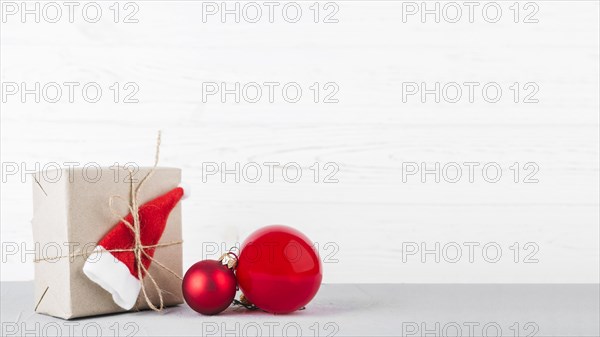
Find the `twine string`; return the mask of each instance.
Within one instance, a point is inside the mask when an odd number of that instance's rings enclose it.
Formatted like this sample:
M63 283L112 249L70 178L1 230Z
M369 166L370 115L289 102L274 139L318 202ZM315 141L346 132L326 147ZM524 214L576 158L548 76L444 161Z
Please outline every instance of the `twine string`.
M128 170L129 174L130 190L129 207L133 220L133 224L127 221L124 217L120 217L121 221L131 230L134 235L134 245L133 250L136 262L138 279L142 282L141 289L147 304L153 311L162 311L164 307L164 299L162 294L163 290L159 286L155 279L149 272L142 260L142 256L155 263L182 281L182 277L163 264L155 260L151 255L146 252L147 247L142 244L141 236L138 194L144 184L154 173L159 161L161 138L161 134L159 130L157 139L154 164L150 171L144 176L137 186L134 186L133 173L130 167ZM147 275L158 295L160 303L158 307L151 301L148 295L145 282L143 282L144 275ZM116 213L115 210L111 208L112 213Z
M64 255L42 258L38 258L33 260L34 263L45 261L49 261L58 260L66 258L73 258L81 256L87 257L95 253L102 254L103 252L97 252L93 251L86 252L80 251L80 252ZM142 247L146 249L153 248L157 248L169 246L178 245L183 243L183 241L170 241L172 242L160 243L153 245L143 245ZM129 252L133 251L133 248L128 248L126 249L117 249L105 250L104 252ZM157 264L159 264L157 260L154 260Z

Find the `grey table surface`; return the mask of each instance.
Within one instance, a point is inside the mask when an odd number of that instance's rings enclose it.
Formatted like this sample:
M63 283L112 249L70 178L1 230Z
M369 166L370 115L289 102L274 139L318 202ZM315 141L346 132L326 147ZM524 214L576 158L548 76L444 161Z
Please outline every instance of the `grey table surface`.
M1 282L1 297L2 336L99 336L190 336L194 335L223 336L394 336L600 336L599 317L600 285L594 284L324 284L316 297L304 310L287 315L275 315L233 307L216 316L201 316L185 305L169 308L161 313L146 311L86 318L67 321L34 313L32 282Z

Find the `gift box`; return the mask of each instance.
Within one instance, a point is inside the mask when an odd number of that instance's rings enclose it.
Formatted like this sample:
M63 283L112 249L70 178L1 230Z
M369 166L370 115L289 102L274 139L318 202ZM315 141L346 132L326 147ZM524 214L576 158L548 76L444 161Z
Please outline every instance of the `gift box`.
M181 169L157 167L139 168L133 174L125 168L111 167L102 169L70 168L36 175L33 185L33 237L38 253L35 264L35 311L64 319L144 309L183 304L180 279L175 275L182 275L182 249L181 208L179 200L184 192L180 187ZM134 224L138 225L140 245L136 246ZM144 185L133 194L142 179ZM144 179L152 171L151 177Z

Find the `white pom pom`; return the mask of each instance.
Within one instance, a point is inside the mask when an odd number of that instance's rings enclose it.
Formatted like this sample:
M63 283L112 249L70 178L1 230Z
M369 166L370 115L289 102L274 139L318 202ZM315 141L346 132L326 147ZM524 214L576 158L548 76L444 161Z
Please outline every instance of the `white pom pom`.
M191 190L190 185L183 182L181 182L179 186L180 187L182 188L184 193L182 197L182 200L189 198L191 194Z

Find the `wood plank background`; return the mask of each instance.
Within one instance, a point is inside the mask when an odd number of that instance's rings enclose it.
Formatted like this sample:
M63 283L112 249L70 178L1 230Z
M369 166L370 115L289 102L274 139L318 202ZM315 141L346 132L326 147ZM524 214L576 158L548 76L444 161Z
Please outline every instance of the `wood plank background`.
M0 76L3 83L96 82L103 86L103 99L92 105L77 95L75 103L20 102L16 95L1 104L1 162L25 163L29 169L37 162L95 162L105 165L132 162L150 166L156 129L163 129L162 165L180 167L193 196L184 202L184 267L208 256L201 243L230 246L261 226L279 222L297 227L318 243L324 263L326 282L542 282L599 282L599 6L597 1L537 1L539 24L514 23L509 2L498 2L504 11L499 23L489 24L476 14L474 23L420 22L417 18L402 23L402 1L338 1L337 24L312 23L311 2L300 2L304 15L298 23L240 23L202 22L202 1L138 1L137 24L112 23L108 3L103 3L104 17L93 25L76 17L76 22L44 23L26 22L10 17L0 25ZM7 241L31 246L31 183L10 175L1 185L2 281L32 279L32 258L4 254ZM301 101L291 105L277 95L275 103L202 101L202 82L269 82L298 82L304 90ZM474 103L420 102L414 98L402 103L402 82L469 82L498 82L504 91L499 103L486 103L478 94ZM468 162L499 162L505 175L494 185L477 176L475 183L421 182L416 176L402 183L402 163ZM234 182L231 175L225 184L215 175L202 182L202 163L259 163L268 162L298 162L303 168L303 180L294 184L284 181L278 168L274 184L263 177L259 183ZM418 256L402 261L402 242L426 243L429 248L451 242L499 243L504 252L499 263L488 263L477 254L471 264L465 255L458 263L422 263ZM139 87L136 104L113 103L109 85L134 81ZM534 81L539 87L536 104L513 103L509 85ZM309 88L314 82L338 84L337 104L313 103ZM511 164L537 163L539 184L512 183ZM338 164L337 184L313 183L310 165ZM510 245L536 243L538 264L514 263Z

